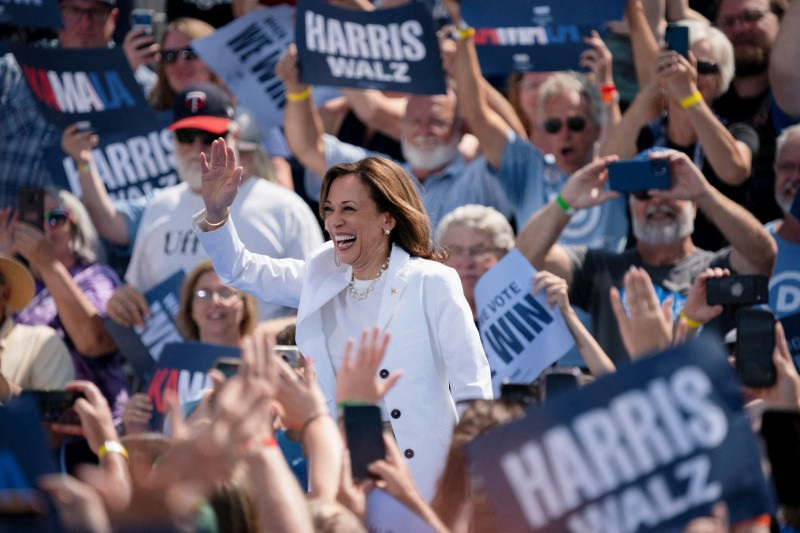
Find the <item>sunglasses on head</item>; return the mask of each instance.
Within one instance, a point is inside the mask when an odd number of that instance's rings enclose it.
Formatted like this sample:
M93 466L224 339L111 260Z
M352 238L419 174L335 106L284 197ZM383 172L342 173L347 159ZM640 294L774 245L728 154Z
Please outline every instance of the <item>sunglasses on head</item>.
M44 213L44 219L47 225L48 225L52 228L57 228L62 226L68 222L72 220L72 215L69 211L62 209L54 209Z
M712 61L697 60L697 73L700 75L708 75L719 74L720 70L718 64Z
M182 144L193 144L198 137L199 137L203 145L210 145L220 137L225 136L227 133L221 135L203 130L195 129L179 129L175 131L175 135L178 142Z
M169 64L175 63L179 57L187 61L197 59L197 55L193 49L189 48L184 48L182 49L170 49L161 51L161 58L162 62Z
M566 121L566 127L573 132L580 132L586 127L587 123L586 119L580 116L571 116ZM557 133L561 130L564 123L560 118L550 118L543 122L542 126L545 131L551 134Z

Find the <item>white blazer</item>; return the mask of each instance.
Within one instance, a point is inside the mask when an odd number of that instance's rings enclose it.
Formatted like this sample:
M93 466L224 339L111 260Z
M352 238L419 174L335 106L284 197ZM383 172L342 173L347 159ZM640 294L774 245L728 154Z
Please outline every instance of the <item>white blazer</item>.
M363 327L377 326L393 335L378 374L379 379L385 379L394 372L402 370L404 375L384 398L394 433L422 495L428 500L433 497L436 483L447 455L454 426L458 418L455 401L492 398L490 369L457 273L452 269L440 263L411 256L399 246L393 246L376 324L364 324ZM276 259L248 252L239 239L232 220L212 232L203 232L199 225L204 213L195 216L195 231L222 281L265 300L298 309L296 338L300 352L314 356L317 379L331 411L335 412L335 374L323 330L321 307L348 286L352 271L349 265L335 266L333 244L329 241L312 252L306 260Z

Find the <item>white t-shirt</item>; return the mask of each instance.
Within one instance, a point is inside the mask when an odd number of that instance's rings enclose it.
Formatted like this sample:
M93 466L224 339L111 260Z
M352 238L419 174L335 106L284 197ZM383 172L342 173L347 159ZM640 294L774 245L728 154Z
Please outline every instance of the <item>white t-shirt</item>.
M208 257L192 229L192 217L204 208L202 196L190 189L185 182L157 192L143 214L136 236L131 258L125 278L130 285L144 293L182 268L187 274L200 262ZM293 192L262 179L250 178L242 184L231 209L231 215L236 221L241 239L249 250L276 258L291 258L304 259L309 252L323 243L322 234L316 219L307 204ZM295 311L259 300L260 319L266 319L285 315Z

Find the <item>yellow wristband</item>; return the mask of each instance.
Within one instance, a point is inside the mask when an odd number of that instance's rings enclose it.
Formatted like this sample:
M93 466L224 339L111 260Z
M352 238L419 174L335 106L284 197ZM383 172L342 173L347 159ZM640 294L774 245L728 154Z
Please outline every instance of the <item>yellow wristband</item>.
M694 320L690 318L682 311L679 314L679 318L683 319L687 324L689 328L693 329L697 329L701 327L703 324Z
M287 91L286 94L287 100L290 102L299 102L304 101L309 99L311 95L311 86L309 86L304 90L296 93Z
M459 28L454 31L452 36L457 40L465 40L470 38L474 36L476 31L474 27L468 27L464 28Z
M120 454L127 460L129 460L128 452L124 446L119 442L115 441L105 441L98 451L97 456L99 461L101 461L107 453L116 453Z
M78 173L82 173L90 171L91 167L90 164L77 163L76 166Z
M701 92L697 90L690 95L680 100L680 106L684 109L688 109L693 107L700 103L703 99Z

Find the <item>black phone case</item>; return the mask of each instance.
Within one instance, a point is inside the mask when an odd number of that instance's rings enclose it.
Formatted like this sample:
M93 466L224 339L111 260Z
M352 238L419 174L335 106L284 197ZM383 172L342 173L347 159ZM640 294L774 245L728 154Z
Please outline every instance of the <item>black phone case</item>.
M689 41L689 27L672 24L668 24L665 33L665 41L669 49L678 53L688 59Z
M20 220L30 224L43 231L44 223L44 190L40 188L20 187L18 194L18 207Z
M775 345L775 317L769 310L753 309L741 309L737 316L736 372L741 382L746 386L756 388L771 387L777 379L776 371L772 360L772 356Z
M377 406L369 405L365 406L345 406L344 411L344 422L348 448L350 453L353 479L368 479L371 475L367 468L370 463L385 458L385 447L382 434L383 428L380 410Z
M769 298L768 289L768 277L764 275L733 275L724 277L708 279L706 286L706 300L709 305L745 305L766 304Z

